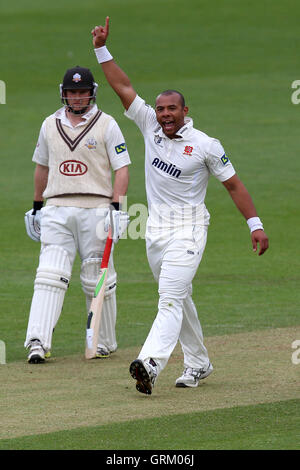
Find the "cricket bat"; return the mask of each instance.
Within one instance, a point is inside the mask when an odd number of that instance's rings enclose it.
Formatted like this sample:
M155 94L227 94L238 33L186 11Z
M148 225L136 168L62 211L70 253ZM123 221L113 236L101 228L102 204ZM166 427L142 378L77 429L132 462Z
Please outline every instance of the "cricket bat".
M86 340L85 359L91 359L96 357L96 353L98 341L98 336L105 291L107 276L108 264L112 247L111 229L110 228L108 235L100 268L100 273L96 285L94 292L94 296L91 303L90 311L88 315L86 334Z

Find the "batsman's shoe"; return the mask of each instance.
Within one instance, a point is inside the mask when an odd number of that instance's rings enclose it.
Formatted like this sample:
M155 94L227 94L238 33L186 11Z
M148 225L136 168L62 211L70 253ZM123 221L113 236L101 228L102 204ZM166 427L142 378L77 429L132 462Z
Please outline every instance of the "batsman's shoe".
M30 343L30 351L28 357L28 362L34 364L41 363L45 362L45 352L39 340L32 340Z
M96 355L95 357L97 358L104 359L108 358L110 356L110 352L106 349L102 347L97 346L99 347L97 347Z
M47 350L46 352L45 350L45 359L49 359L51 356L51 350Z
M132 377L137 381L136 385L136 389L140 392L149 395L151 394L157 377L157 368L156 364L152 358L148 361L144 361L137 359L131 363L129 370Z
M199 380L203 379L207 377L213 372L213 368L212 364L209 363L209 365L207 369L197 369L189 367L186 367L183 372L182 376L177 379L175 383L176 387L183 387L181 388L190 387L197 387L199 383Z

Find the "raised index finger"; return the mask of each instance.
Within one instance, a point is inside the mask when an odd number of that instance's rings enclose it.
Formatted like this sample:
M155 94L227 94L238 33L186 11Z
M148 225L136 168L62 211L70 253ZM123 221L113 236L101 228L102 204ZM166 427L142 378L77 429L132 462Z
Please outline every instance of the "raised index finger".
M108 35L109 29L109 18L107 15L105 23L105 30Z

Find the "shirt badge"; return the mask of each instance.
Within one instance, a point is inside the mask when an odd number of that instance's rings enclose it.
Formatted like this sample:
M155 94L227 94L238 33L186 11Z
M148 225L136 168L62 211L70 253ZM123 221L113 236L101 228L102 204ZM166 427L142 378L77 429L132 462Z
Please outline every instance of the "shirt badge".
M96 149L97 141L92 137L90 138L89 138L85 144L85 146L89 149Z
M115 148L116 154L118 155L123 152L127 150L126 143L122 143L118 145Z
M190 156L192 155L193 147L191 146L186 146L184 150L183 155L187 155Z
M155 145L156 144L160 146L161 146L160 143L161 145L162 140L162 137L158 135L155 135L154 138Z
M225 165L229 162L229 158L224 154L221 158L222 163Z

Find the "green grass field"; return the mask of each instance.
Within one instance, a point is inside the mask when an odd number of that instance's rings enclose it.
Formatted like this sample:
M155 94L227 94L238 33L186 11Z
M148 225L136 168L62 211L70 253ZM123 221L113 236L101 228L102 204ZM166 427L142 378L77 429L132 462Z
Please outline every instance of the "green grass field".
M300 364L292 363L293 341L300 340L299 239L299 139L300 107L291 103L292 82L300 78L299 3L295 0L219 0L161 1L143 2L128 0L71 2L54 0L48 4L32 0L1 3L0 79L6 83L6 104L0 104L1 171L0 301L0 338L6 345L6 365L0 365L0 449L112 449L275 450L299 449L299 392ZM236 169L252 196L270 240L270 250L262 257L253 254L247 225L238 212L221 184L211 178L206 200L211 216L207 247L194 283L194 297L215 372L195 390L176 389L173 382L182 370L182 354L177 347L150 398L138 394L128 372L129 362L136 357L156 314L158 291L147 262L144 239L120 241L115 250L115 263L118 274L118 350L109 360L86 363L83 359L86 321L84 296L79 281L79 259L75 263L71 283L53 340L52 359L46 364L34 367L27 364L24 342L39 248L25 233L24 214L32 205L34 164L31 160L42 120L60 106L59 85L66 69L77 64L91 68L99 85L98 106L116 118L125 136L132 161L128 206L146 201L144 185L143 139L135 125L124 116L122 105L107 84L94 56L90 32L93 26L103 22L107 14L112 19L108 46L112 54L128 74L137 92L151 104L162 89L178 89L185 95L195 127L220 139Z

